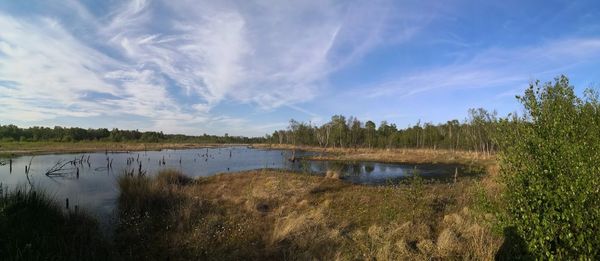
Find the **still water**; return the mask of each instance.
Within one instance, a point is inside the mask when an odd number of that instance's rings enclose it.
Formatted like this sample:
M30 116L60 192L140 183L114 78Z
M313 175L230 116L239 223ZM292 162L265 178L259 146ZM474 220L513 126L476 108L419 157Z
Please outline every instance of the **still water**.
M100 217L110 217L114 210L118 194L117 178L125 172L145 172L149 175L154 175L163 169L176 169L189 176L209 176L214 174L266 168L285 169L320 175L331 169L338 171L344 180L355 183L366 184L387 184L413 174L415 165L390 164L367 162L344 163L338 162L300 160L295 162L290 162L291 152L283 150L269 150L255 149L241 146L233 147L211 148L112 153L107 152L69 154L52 154L12 158L12 170L7 159L3 159L6 165L0 166L0 182L5 190L10 190L16 187L27 187L31 185L38 190L42 190L56 199L64 202L67 197L71 206L79 206ZM420 165L416 167L420 175L427 178L447 179L453 175L457 166L447 165ZM49 176L45 175L53 166L62 167ZM296 157L308 156L312 153L296 151ZM31 164L27 175L24 169ZM73 161L77 164L68 163Z

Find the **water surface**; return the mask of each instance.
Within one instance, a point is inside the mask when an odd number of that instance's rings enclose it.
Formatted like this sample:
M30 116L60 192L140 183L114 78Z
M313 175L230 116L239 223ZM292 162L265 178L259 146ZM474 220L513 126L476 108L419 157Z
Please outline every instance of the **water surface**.
M55 198L63 202L68 198L71 206L79 206L102 218L110 217L114 211L118 194L117 178L125 172L145 172L149 175L154 175L164 169L174 169L179 170L186 175L194 177L214 175L214 174L266 168L285 169L320 175L331 169L338 171L345 181L362 184L388 184L411 175L415 169L415 165L362 162L349 163L330 161L315 161L301 160L290 163L291 152L283 150L272 150L256 149L240 146L233 147L133 152L108 153L104 152L69 154L55 154L17 157L12 159L12 171L8 164L0 167L0 181L4 189L13 189L18 186L27 187L31 185L37 189L41 189ZM418 173L424 177L447 179L451 177L459 166L449 165L417 165ZM66 163L63 169L50 176L44 174L58 162ZM296 151L296 157L311 155L313 153ZM28 176L24 171L31 161L31 165ZM69 163L75 160L76 164Z

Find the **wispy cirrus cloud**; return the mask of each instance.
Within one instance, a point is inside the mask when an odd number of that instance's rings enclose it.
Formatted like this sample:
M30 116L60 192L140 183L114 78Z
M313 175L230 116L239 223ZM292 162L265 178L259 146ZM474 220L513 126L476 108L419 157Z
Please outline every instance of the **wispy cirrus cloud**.
M220 116L211 110L225 100L254 105L266 110L308 101L319 95L319 90L327 85L327 76L365 54L372 48L383 42L382 32L390 29L385 26L388 15L385 7L389 2L382 1L378 5L356 2L318 1L313 2L245 1L163 1L135 0L106 7L107 15L99 15L78 1L66 1L63 7L78 15L60 16L66 12L61 9L58 15L45 13L14 16L0 11L0 57L1 118L10 121L33 122L63 117L113 117L125 115L144 118L152 123L150 128L191 130L199 124L218 120ZM58 7L48 9L58 12Z
M548 41L539 45L514 48L492 48L479 52L469 59L462 61L403 75L398 76L371 86L366 92L364 87L357 92L362 93L367 97L374 98L391 95L398 97L406 97L425 92L444 90L460 90L476 88L486 88L498 86L525 86L527 82L537 79L548 79L565 72L570 68L583 64L597 61L600 57L600 38L588 37L590 38L568 38ZM511 94L520 92L523 87L519 87L515 90L510 90Z
M82 93L93 91L116 95L118 90L103 81L101 73L116 64L113 60L98 52L82 44L70 34L64 30L58 21L46 18L40 18L30 22L23 22L6 15L0 15L0 25L3 29L0 35L0 81L13 82L12 86L3 85L1 97L3 116L12 119L27 119L36 120L54 117L58 114L75 115L92 115L101 113L98 106L92 103L88 104L84 102L86 109L82 110L73 105L79 104L79 98Z
M85 121L84 126L150 129L194 134L217 133L260 135L277 126L284 126L290 118L319 123L333 114L368 115L377 121L389 116L407 122L423 117L436 119L461 117L456 111L516 93L532 79L546 80L562 73L576 72L587 75L583 80L596 80L592 72L600 55L599 32L594 19L600 11L592 2L535 4L518 2L498 3L477 3L459 0L439 2L403 0L248 1L232 0L171 1L163 0L97 1L66 0L31 4L20 1L0 1L0 124L15 123L22 125L77 125ZM444 111L420 107L429 103L444 104ZM499 101L504 111L511 110L509 102ZM441 95L460 97L460 102ZM411 96L399 104L396 99Z

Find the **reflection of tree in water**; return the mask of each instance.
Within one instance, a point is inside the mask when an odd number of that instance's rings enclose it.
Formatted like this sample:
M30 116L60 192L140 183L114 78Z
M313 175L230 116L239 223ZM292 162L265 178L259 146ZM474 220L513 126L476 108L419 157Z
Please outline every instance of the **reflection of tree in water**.
M365 171L367 174L371 174L374 170L374 168L375 168L373 163L366 163L364 164L365 170Z
M299 162L301 171L304 173L308 173L311 172L311 163L307 161L301 160Z
M343 162L336 161L332 161L327 163L327 170L330 171L336 172L342 174L344 174L348 172L348 164L346 164Z
M381 169L381 172L388 172L389 166L385 164L380 164L379 168Z
M317 172L326 172L328 169L327 162L321 161L312 161L311 164L314 169L316 169Z
M351 163L353 164L349 164L349 169L350 167L352 171L351 174L356 175L360 175L362 170L362 165L358 163Z

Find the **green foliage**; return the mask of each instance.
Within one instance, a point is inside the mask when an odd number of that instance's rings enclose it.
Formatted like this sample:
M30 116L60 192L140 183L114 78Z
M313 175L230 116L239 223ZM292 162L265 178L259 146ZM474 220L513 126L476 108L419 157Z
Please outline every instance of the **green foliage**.
M124 130L114 129L110 130L103 128L98 129L66 128L58 126L53 128L43 127L20 128L14 125L0 125L0 140L7 142L17 141L26 142L38 142L43 141L66 142L91 141L134 142L187 142L210 143L255 143L264 142L265 138L252 138L232 136L225 135L221 136L212 135L192 136L176 134L165 134L161 132L148 131L146 132L141 132L137 130Z
M341 148L356 148L360 147L373 148L405 148L467 150L489 153L495 152L497 147L494 141L495 130L497 126L496 112L489 112L483 109L469 109L469 117L462 123L457 120L435 125L431 123L417 124L404 129L399 129L395 124L382 121L378 126L372 121L361 122L357 117L345 117L341 115L334 115L329 122L319 126L301 122L292 119L287 130L278 130L265 138L272 143Z
M510 225L525 242L530 253L541 259L600 259L600 164L600 104L592 91L587 91L587 95L583 100L577 97L567 78L563 76L541 86L538 81L531 85L519 99L525 107L525 116L518 118L501 120L499 144L501 148L500 165L502 174L507 186L506 195Z

